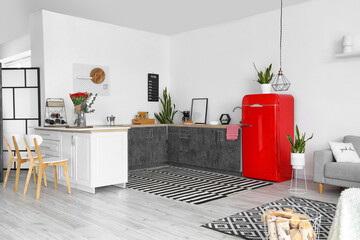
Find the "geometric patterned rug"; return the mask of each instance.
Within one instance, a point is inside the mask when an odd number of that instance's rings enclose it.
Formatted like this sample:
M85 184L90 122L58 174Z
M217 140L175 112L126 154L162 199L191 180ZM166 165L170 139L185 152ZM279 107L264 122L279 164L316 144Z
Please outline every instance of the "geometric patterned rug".
M265 181L257 180L234 176L198 170L169 166L164 167L144 169L131 171L129 173L127 187L130 188L141 191L176 200L194 204L200 204L219 199L224 198L233 194L272 185L273 183Z
M265 239L264 225L261 219L262 209L268 206L275 205L286 205L308 207L313 209L319 212L321 216L321 222L319 232L319 239L326 240L328 236L335 213L336 209L336 204L328 203L302 198L293 197L289 197L254 208L243 212L208 223L202 226L203 227L218 231L226 234L240 236L246 239L257 240Z

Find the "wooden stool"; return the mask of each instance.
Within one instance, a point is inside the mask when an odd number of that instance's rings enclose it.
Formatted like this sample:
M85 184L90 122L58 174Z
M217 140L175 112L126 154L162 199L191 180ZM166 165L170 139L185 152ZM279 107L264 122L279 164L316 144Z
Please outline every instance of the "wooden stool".
M64 158L43 158L40 151L39 146L43 141L42 137L38 135L27 135L24 139L25 145L30 158L30 166L28 172L25 186L24 191L24 195L26 195L28 186L30 181L32 170L35 166L39 167L37 186L36 199L37 201L40 197L41 184L42 176L46 167L53 166L54 174L55 189L57 189L57 185L56 166L63 166L66 179L67 183L68 193L71 194L70 182L68 172L68 167L67 163L68 159ZM31 147L35 147L36 152L39 160L35 160L29 146L29 143Z
M7 134L8 139L9 138L11 137L13 142L12 146L16 153L16 158L14 157L13 152L5 136L3 136L5 144L7 148L9 156L9 161L4 181L3 186L4 189L6 187L11 168L12 164L17 161L16 168L16 174L14 191L17 192L18 188L19 178L20 174L21 164L30 161L29 157L22 157L19 150L17 142L20 140L20 136L17 134ZM34 182L36 185L36 177L35 166L34 169ZM43 181L46 182L46 181L47 180Z

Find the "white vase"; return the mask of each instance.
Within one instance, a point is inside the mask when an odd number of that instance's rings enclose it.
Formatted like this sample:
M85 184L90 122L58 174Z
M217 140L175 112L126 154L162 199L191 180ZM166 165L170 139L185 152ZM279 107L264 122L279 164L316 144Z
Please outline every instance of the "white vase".
M305 165L305 153L291 153L291 164L294 170L295 169L303 169Z
M263 94L266 94L271 93L271 88L272 88L271 84L260 84L261 86L261 90Z

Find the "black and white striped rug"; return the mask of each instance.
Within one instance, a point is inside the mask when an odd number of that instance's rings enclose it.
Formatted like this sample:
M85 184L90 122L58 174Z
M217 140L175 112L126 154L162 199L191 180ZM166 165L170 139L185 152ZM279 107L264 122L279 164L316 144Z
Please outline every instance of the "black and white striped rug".
M127 187L141 191L169 198L176 200L194 204L200 204L219 199L224 198L232 194L255 189L271 185L273 183L264 181L245 178L210 172L190 169L170 166L165 167L130 171Z
M336 204L295 197L292 196L251 209L205 224L203 227L218 231L229 235L240 236L246 239L253 240L259 240L266 239L266 234L264 230L264 225L261 220L261 216L263 213L263 209L269 206L282 206L280 205L305 207L310 208L320 213L321 217L321 223L319 227L318 238L320 240L325 240L327 239L336 210Z

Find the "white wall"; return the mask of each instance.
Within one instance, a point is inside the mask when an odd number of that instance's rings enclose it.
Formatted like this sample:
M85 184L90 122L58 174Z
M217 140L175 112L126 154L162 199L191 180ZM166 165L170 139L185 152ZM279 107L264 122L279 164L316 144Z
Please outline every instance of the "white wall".
M87 115L87 124L92 125L106 123L106 117L112 114L116 116L116 123L130 123L137 111L149 111L151 116L160 110L160 103L147 101L147 73L160 73L160 89L167 85L169 73L169 38L164 36L94 21L56 13L43 10L33 15L32 35L34 40L32 44L33 53L32 62L43 69L43 82L44 98L57 97L65 99L68 119L72 119L73 107L68 94L73 92L72 71L72 63L109 66L110 78L110 96L99 96L94 104L95 112Z
M7 42L2 44L0 44L0 60L3 59L5 59L22 53L30 50L30 36L29 34L23 36Z
M284 8L284 30L283 69L285 74L292 84L289 93L295 97L295 123L299 125L301 130L310 134L314 131L315 137L307 146L307 174L312 176L312 158L314 150L328 148L327 141L340 141L344 135L351 134L360 135L360 97L359 93L360 85L360 58L342 59L335 58L334 54L340 51L341 37L348 34L360 34L360 0L315 0L306 3ZM253 62L261 69L273 62L275 74L279 67L279 11L273 11L240 20L172 36L170 40L171 91L174 101L180 110L190 110L191 99L197 97L209 97L208 120L217 120L221 113L230 113L234 123L239 122L241 114L239 110L232 114L233 107L240 105L244 95L249 94L260 93L260 87L255 81L256 73L253 67Z

